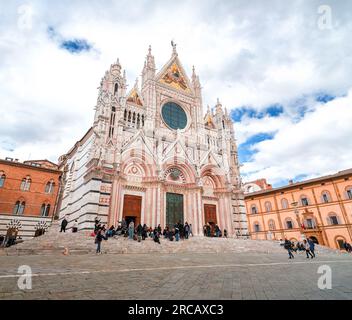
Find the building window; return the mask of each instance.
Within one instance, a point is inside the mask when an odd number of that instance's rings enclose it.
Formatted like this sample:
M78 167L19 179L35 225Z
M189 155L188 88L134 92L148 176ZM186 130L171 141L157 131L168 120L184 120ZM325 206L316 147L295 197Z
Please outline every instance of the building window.
M27 178L23 178L21 184L20 189L23 191L28 191L30 190L31 180L29 176L25 177Z
M288 207L288 200L284 198L281 200L282 209L287 209Z
M258 212L256 205L252 205L251 208L251 213L253 214L257 214Z
M3 174L0 174L0 187L1 189L4 185L6 177L5 174L1 173Z
M304 196L301 197L301 202L302 206L308 206L309 204L308 198Z
M315 225L313 219L309 218L307 219L306 220L305 227L308 229L314 229L315 227Z
M163 120L170 128L175 130L180 129L182 129L181 130L185 128L187 124L187 117L186 113L181 106L173 102L168 102L163 106L161 111Z
M48 217L50 213L50 204L43 204L41 207L41 216L44 217Z
M272 211L272 207L270 202L265 202L265 206L266 212L268 212Z
M329 192L325 191L323 192L322 193L322 202L325 203L329 203L331 198L330 199L330 195Z
M49 181L46 185L45 189L45 193L50 194L52 194L54 189L55 183L54 184L53 180Z
M287 219L286 224L287 229L293 229L293 221L292 220L288 220Z
M347 195L347 199L348 199L352 200L352 187L348 187L346 190Z
M118 83L115 83L114 90L114 95L116 95L118 91Z
M338 219L336 215L331 215L329 216L330 224L333 225L337 225L339 224Z
M258 222L254 223L254 230L255 232L259 232L260 230L260 226Z
M270 232L271 231L272 231L276 229L274 220L269 220L268 224Z
M17 201L14 208L13 214L16 215L23 215L25 207L25 202L23 202Z

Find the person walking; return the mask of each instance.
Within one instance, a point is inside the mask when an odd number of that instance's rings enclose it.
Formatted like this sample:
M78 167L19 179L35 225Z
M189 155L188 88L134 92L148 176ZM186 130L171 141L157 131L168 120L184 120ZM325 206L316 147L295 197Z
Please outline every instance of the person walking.
M95 240L95 242L97 245L96 254L100 254L101 252L101 243L102 241L105 237L103 233L103 230L101 229L100 228L97 232Z
M128 229L129 239L132 239L133 241L134 237L134 223L132 220L129 224Z
M66 219L66 218L65 216L61 223L61 226L60 233L63 232L65 233L66 231L66 229L68 222Z
M286 240L285 238L284 247L287 251L289 255L289 259L294 259L294 255L292 253L292 244L287 238Z
M312 239L308 239L309 247L310 247L310 251L314 258L316 257L315 254L315 244L313 240Z
M310 251L310 246L309 242L305 239L303 241L306 253L306 257L308 260L310 255L311 259L315 258L314 257L312 253Z

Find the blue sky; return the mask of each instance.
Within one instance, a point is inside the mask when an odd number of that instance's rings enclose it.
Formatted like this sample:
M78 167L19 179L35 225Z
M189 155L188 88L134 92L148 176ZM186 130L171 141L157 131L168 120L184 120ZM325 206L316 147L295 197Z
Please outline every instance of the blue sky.
M294 0L289 5L281 0L223 1L137 1L131 6L127 0L115 1L73 1L48 2L36 0L0 2L0 111L3 117L0 129L0 157L12 156L24 160L30 158L47 158L54 162L83 136L92 123L97 96L97 88L106 70L119 57L131 88L141 73L147 49L151 44L158 71L171 55L170 40L177 42L179 56L189 76L194 64L201 81L204 112L207 105L214 106L218 97L231 113L234 123L244 181L265 178L274 185L279 185L290 179L299 179L328 174L351 167L352 149L351 129L352 117L351 98L352 43L350 39L352 32L352 2L325 0L330 9L329 25L321 25L320 0ZM175 18L170 22L170 11Z

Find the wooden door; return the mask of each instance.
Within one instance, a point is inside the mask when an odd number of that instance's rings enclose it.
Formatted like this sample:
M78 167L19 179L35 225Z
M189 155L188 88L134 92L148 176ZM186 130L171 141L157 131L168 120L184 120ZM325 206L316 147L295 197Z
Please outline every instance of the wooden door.
M206 204L204 204L204 210L205 220L205 224L209 223L214 225L217 224L216 209L216 205Z
M136 227L140 222L141 224L141 215L142 197L133 195L125 195L124 198L123 214L123 218L129 223L130 221L134 221Z

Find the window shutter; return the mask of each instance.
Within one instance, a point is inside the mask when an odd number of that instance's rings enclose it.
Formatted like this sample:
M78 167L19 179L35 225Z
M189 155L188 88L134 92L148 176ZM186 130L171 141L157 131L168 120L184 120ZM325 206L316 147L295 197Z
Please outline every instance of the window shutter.
M327 225L331 225L331 223L332 225L331 220L329 215L326 219L327 219Z

